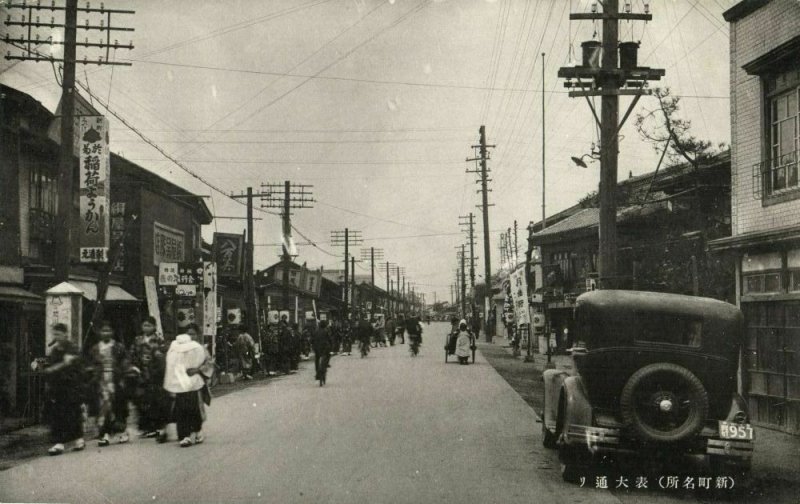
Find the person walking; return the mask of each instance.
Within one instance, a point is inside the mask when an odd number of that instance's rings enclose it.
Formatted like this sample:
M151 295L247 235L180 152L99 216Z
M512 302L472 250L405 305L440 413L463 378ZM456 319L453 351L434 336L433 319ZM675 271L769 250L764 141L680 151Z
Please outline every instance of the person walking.
M141 326L142 334L135 338L131 354L131 363L139 373L139 379L134 402L137 408L139 420L140 437L148 438L154 437L162 444L166 439L165 427L169 421L171 399L163 388L166 353L167 349L166 344L160 336L156 334L156 322L154 317L150 316L143 320Z
M406 322L403 314L399 314L396 326L396 332L400 339L400 344L405 344L405 326Z
M166 369L163 386L166 391L174 395L173 416L176 423L180 447L187 447L204 442L202 426L206 417L204 403L210 403L210 396L206 384L213 374L213 365L209 354L201 344L193 340L199 331L197 324L190 324L187 328L185 334L178 335L169 348L166 358Z
M320 381L320 386L325 384L332 346L331 335L327 321L320 321L319 326L314 332L312 339L312 346L315 357L315 379Z
M361 356L364 357L368 354L371 344L374 328L370 322L368 314L365 314L363 317L359 318L357 313L353 315L359 320L356 327L356 336L360 343Z
M395 331L396 325L394 317L389 316L386 322L385 327L385 334L389 344L389 346L394 346L396 337Z
M343 320L345 321L340 321L339 334L339 339L341 342L341 355L346 356L350 356L352 351L353 339L353 329L351 321ZM336 348L335 345L333 351L335 352Z
M468 331L467 321L462 319L459 324L459 330L455 347L455 354L461 365L467 365L469 362L469 357L471 353L471 345L472 339L470 334Z
M240 371L244 380L252 380L252 375L253 362L256 351L255 343L252 337L246 330L245 326L241 325L239 328L239 332L234 346L238 359Z
M83 418L82 403L83 399L84 367L78 348L69 340L67 325L59 323L50 328L54 339L51 344L52 348L48 357L48 365L44 371L46 379L46 399L44 415L49 425L51 438L55 444L47 451L51 455L61 455L65 450L65 444L74 441L73 452L85 449L85 442L83 436Z
M131 367L128 355L123 344L113 339L114 333L111 323L104 320L99 327L100 341L91 348L90 359L94 373L94 381L96 385L96 400L98 404L99 446L108 446L111 441L111 436L116 435L116 442L121 444L129 441L127 430L129 392L126 381L126 374L130 372Z
M289 374L291 370L291 365L292 343L293 338L292 333L292 328L288 322L288 318L285 314L281 319L280 325L279 342L279 355L280 371L284 374Z

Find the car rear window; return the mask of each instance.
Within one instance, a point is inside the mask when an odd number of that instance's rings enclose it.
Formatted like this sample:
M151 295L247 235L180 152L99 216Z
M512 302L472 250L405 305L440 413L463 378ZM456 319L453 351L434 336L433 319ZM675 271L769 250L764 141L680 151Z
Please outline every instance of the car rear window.
M672 314L648 313L641 312L636 315L637 328L635 341L661 343L694 347L700 347L701 343L703 322L700 318L693 318L676 316Z

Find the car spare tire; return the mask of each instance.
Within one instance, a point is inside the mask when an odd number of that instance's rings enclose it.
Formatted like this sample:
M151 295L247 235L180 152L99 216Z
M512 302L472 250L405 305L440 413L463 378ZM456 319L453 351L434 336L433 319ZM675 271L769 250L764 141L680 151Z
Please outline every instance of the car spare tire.
M623 424L635 435L643 441L662 443L677 442L688 438L698 433L703 427L708 414L708 395L702 383L694 374L684 367L670 363L654 363L637 370L627 381L620 396L620 405Z

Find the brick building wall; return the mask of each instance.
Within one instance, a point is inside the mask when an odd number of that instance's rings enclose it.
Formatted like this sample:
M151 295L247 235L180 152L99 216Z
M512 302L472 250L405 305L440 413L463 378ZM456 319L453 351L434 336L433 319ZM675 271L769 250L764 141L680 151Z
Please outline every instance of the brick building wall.
M734 235L794 225L800 223L800 199L764 206L762 200L758 195L758 180L753 178L753 166L766 158L769 152L764 143L766 128L764 121L762 80L757 76L748 75L742 66L800 34L800 3L796 0L774 0L730 25L730 40L732 167L732 230Z

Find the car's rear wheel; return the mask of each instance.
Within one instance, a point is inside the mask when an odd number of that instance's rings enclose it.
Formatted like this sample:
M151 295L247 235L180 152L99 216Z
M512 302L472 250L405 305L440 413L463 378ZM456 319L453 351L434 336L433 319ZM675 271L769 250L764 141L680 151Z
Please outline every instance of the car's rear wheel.
M630 377L623 388L620 398L621 415L625 426L641 440L660 443L675 442L686 439L696 434L702 429L708 414L708 395L703 385L697 377L686 368L672 363L654 363L641 368Z

